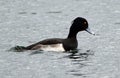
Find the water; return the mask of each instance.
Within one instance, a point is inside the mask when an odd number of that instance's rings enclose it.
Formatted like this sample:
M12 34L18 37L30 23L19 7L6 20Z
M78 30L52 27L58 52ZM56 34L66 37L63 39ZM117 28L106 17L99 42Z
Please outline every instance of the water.
M120 40L120 7L120 1L118 0L68 0L58 0L60 1L54 0L55 1L47 0L48 1L42 0L28 0L30 1L24 0L1 0L0 3L0 44L1 42L0 49L0 77L3 78L119 78L120 76ZM78 35L78 40L79 44L78 49L80 49L76 52L72 53L54 52L32 51L19 52L7 51L11 48L18 45L21 46L26 46L44 39L53 37L64 38L67 36L70 25L72 20L78 16L81 16L86 18L88 20L90 28L98 35L94 36L91 35L86 32L80 32Z

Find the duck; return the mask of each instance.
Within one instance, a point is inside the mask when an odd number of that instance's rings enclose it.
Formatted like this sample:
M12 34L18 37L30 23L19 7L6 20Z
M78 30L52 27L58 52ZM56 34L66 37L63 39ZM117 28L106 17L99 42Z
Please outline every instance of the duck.
M88 25L88 23L86 19L82 17L79 17L75 18L72 22L72 23L70 27L68 36L65 38L52 38L46 39L30 45L23 48L26 50L34 50L49 51L57 51L55 52L62 51L62 52L65 51L76 50L78 46L78 42L77 37L78 32L82 31L86 31L91 34L94 35L95 35L94 32L91 31Z

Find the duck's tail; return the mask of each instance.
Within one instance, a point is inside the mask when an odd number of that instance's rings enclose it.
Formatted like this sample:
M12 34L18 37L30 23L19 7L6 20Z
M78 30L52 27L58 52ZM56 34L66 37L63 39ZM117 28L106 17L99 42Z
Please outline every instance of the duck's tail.
M17 46L10 48L9 52L10 51L21 52L22 52L29 49L25 48L27 47L21 46Z

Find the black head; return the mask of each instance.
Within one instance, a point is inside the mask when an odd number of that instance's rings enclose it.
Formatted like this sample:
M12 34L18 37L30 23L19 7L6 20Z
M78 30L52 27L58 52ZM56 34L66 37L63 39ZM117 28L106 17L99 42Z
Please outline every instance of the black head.
M88 23L86 19L81 17L78 17L74 19L72 24L71 29L73 29L77 31L77 32L80 31L86 30L88 27Z
M76 34L80 31L84 31L84 30L91 34L93 34L90 30L88 26L88 23L86 19L81 17L79 17L75 18L72 22L72 26L70 27L70 31L68 37L72 37L77 35Z

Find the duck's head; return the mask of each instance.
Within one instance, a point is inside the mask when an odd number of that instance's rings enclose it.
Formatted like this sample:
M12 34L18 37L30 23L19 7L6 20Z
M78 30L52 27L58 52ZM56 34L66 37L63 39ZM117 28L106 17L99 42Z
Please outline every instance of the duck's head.
M91 34L96 35L91 31L90 30L90 29L88 25L88 23L86 19L81 17L78 17L74 19L72 23L72 25L70 29L72 31L77 32L82 31L86 31Z

